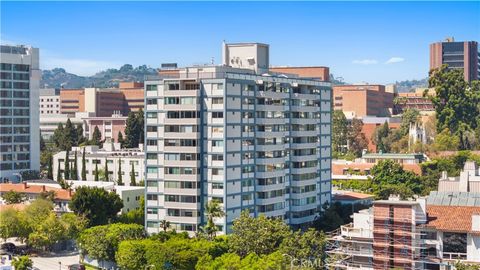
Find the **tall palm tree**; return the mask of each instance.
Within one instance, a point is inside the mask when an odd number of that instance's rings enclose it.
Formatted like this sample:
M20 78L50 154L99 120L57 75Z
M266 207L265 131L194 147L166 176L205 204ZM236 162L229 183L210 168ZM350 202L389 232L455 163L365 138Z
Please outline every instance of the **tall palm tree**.
M161 220L160 222L160 226L164 231L164 232L168 231L166 230L169 229L170 225L170 222L164 219L165 220Z
M216 235L217 228L215 224L214 223L214 218L219 218L224 216L225 214L218 200L210 200L207 204L205 210L205 211L207 218L207 224L204 228L209 238L209 239L213 239Z

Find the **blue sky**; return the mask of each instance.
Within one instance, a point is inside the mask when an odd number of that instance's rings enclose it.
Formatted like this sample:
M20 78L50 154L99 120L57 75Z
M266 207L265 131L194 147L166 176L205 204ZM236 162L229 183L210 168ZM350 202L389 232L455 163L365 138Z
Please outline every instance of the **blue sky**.
M429 61L429 44L453 35L456 40L480 40L480 2L262 2L27 2L1 2L1 43L27 44L41 48L41 68L64 67L67 71L83 75L89 75L109 67L118 67L127 62L135 66L143 64L156 67L165 62L177 62L181 65L208 63L213 56L217 64L221 62L221 40L229 42L261 42L270 44L271 65L328 65L335 76L341 76L348 82L386 83L408 79L419 79L427 76Z

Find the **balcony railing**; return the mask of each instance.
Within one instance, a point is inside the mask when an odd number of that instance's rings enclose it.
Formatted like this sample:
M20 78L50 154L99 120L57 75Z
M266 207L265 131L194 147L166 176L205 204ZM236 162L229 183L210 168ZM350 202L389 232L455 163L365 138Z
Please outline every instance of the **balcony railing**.
M443 259L448 260L466 260L467 258L467 253L463 253L447 252L443 252Z

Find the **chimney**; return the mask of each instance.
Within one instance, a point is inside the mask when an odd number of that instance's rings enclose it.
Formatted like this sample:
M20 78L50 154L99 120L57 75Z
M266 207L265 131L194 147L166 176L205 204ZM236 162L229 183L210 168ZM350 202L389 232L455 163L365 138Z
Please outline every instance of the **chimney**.
M23 182L23 189L25 189L26 190L28 186L27 187L27 182Z
M42 192L45 192L46 190L46 189L45 185L42 185Z

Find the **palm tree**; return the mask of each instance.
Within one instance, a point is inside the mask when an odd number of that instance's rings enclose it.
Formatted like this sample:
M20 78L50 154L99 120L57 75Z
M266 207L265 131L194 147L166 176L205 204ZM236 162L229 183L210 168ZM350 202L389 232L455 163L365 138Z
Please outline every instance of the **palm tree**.
M207 218L207 224L204 228L209 238L209 239L213 239L216 235L217 228L215 224L214 223L214 218L219 218L224 216L225 214L219 201L217 200L212 200L207 203L205 210Z
M165 220L161 220L160 222L160 226L164 231L165 233L170 227L170 222L164 219Z

